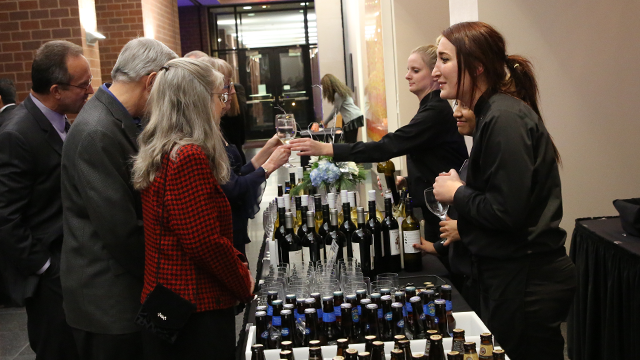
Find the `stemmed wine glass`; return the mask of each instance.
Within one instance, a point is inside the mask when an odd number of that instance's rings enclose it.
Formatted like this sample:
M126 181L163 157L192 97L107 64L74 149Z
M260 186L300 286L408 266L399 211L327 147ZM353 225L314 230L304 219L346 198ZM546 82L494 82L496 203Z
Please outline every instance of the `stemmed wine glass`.
M277 114L276 117L276 126L277 134L281 141L285 144L289 144L290 141L296 137L296 124L295 119L293 114ZM283 166L287 168L295 167L287 161Z
M441 221L446 221L446 216L449 206L450 205L440 203L435 197L434 192L433 194L434 189L432 186L424 191L424 195L427 206L432 213L439 217ZM440 242L444 243L447 239L444 239Z

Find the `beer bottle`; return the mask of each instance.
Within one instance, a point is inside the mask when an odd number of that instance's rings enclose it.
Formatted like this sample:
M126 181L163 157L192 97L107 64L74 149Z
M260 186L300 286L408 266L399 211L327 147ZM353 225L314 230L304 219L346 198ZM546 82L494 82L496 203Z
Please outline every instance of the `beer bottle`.
M502 349L494 349L493 352L493 360L505 360L505 351Z
M352 243L354 247L358 244L360 258L357 258L360 262L362 272L365 277L373 277L373 255L372 251L373 242L371 232L365 227L364 210L362 207L357 207L357 217L358 229L355 230L352 235Z
M266 311L259 311L255 313L256 327L256 343L267 347L267 340L269 336L269 332L268 330L269 326Z
M465 331L462 329L454 329L453 332L452 351L456 351L460 353L464 353L464 343L466 342L465 337Z
M427 323L428 329L438 330L437 324L435 320L435 305L434 301L435 297L435 294L434 290L429 289L419 292L423 302L423 310L427 317Z
M386 357L384 351L384 343L381 341L375 341L371 344L373 344L373 349L371 353L371 360L386 360Z
M390 198L385 198L384 202L385 206L385 216L381 223L381 232L384 245L384 252L386 259L385 261L386 271L393 272L399 272L401 269L401 262L400 247L401 241L399 235L399 228L398 221L394 218L392 204Z
M365 352L367 351L360 353L358 353L358 360L371 360L371 356L370 352Z
M295 360L293 356L293 352L290 350L281 350L280 353L280 360Z
M464 359L467 360L479 360L478 355L476 351L476 343L474 342L465 342L464 345Z
M449 333L446 314L446 304L445 300L441 299L437 299L433 302L435 303L436 318L439 331L443 338L451 337L451 334Z
M404 357L404 352L398 349L393 349L390 354L391 356L391 360L405 360Z
M370 296L372 303L378 305L377 316L379 324L379 326L381 322L383 317L383 311L382 307L381 294L379 293L372 293Z
M272 321L269 333L268 344L269 349L280 349L280 343L282 340L282 320L281 313L283 310L283 304L282 300L274 300L272 303L273 310Z
M265 360L264 350L264 346L261 344L256 344L251 346L251 351L252 353L251 360Z
M355 349L349 349L347 350L346 351L346 355L345 360L358 360L358 351Z
M405 360L406 359L410 359L412 354L410 346L410 341L408 340L403 340L399 341L399 350L401 350L403 352Z
M493 358L493 338L491 333L482 333L480 336L481 340L479 352L479 359L492 360Z
M365 299L366 299L367 294L367 290L363 289L360 289L356 290L356 298L358 306L357 307L359 316L362 316L362 310L361 301Z
M293 340L293 334L295 329L295 325L294 318L292 311L287 309L281 311L282 328L281 329L281 337L282 341L289 341L289 342Z
M432 335L430 338L430 347L428 356L429 360L445 360L445 355L443 346L442 341L442 337L439 335Z
M412 307L413 323L413 327L412 331L414 340L417 339L426 339L426 316L423 312L422 302L420 296L415 296L408 299Z
M306 218L308 210L308 195L301 195L300 198L300 212L301 218L300 216L301 223L298 228L297 231L297 235L301 238L303 238L307 231L307 225ZM296 197L296 206L297 204L297 198L299 197Z
M336 317L336 323L339 330L341 330L342 326L342 315L341 306L344 302L344 296L342 291L334 291L333 293L333 297L334 313Z
M427 330L426 334L425 353L426 358L429 359L429 356L431 344L431 336L434 335L438 335L438 332L435 330Z
M452 351L448 353L447 354L447 360L463 360L463 353L456 351Z
M324 360L322 353L322 350L319 344L317 344L317 346L309 348L309 355L308 360Z
M296 263L294 264L303 263L303 248L301 239L296 235L293 229L293 216L291 212L285 213L286 232L285 239L284 239L288 249L287 260L286 264Z
M452 314L452 290L451 285L446 284L441 286L440 290L441 298L446 301L446 311L448 328L450 333L452 333L452 330L456 328L456 323L455 319Z
M368 335L366 336L365 337L365 352L371 353L373 350L373 342L377 340L377 337L374 335Z
M276 300L278 296L278 292L276 291L268 291L267 294L267 315L268 323L270 324L272 323L273 309L273 301L275 301Z
M407 339L405 335L396 335L393 337L394 343L394 350L398 350L399 348L399 341Z
M376 215L377 210L375 201L376 191L371 189L368 193L368 207L369 215L366 221L365 228L370 232L372 239L372 247L371 256L373 260L372 267L374 270L374 274L379 274L386 271L387 252L385 252L382 235L380 221ZM360 220L358 226L360 229Z
M346 256L349 258L361 259L360 258L359 250L357 254L354 254L354 248L352 242L352 234L356 229L356 225L352 222L350 212L350 205L347 196L342 197L343 217L344 219L339 229L345 236L347 241L346 246L347 251Z
M344 357L346 356L346 352L349 348L349 340L345 338L342 338L337 340L337 352L336 356L340 356Z
M323 304L323 324L322 329L320 335L320 341L322 345L336 345L336 340L340 337L340 333L338 328L336 322L335 310L333 304L333 297L329 296L322 298Z
M363 309L363 312L366 311L366 315L364 317L365 322L364 331L365 338L369 334L377 337L378 339L380 335L379 331L378 320L377 312L378 314L378 305L370 303L366 305L365 309Z
M314 217L314 213L311 211L306 211L306 217L307 223L305 236L309 243L310 259L314 264L324 259L325 257L325 251L324 240L315 232Z
M301 298L297 298L296 301L296 308L294 312L296 322L301 321L305 321L304 311L306 308L305 303L305 299ZM303 345L298 345L294 339L294 344L296 344L296 347L301 346Z
M404 248L404 270L408 272L416 272L422 270L422 259L421 250L413 248L413 244L421 244L420 229L419 221L413 216L413 210L411 197L408 195L405 203L406 209L406 217L402 223L403 240Z
M295 196L294 198L295 212L296 215L294 221L294 231L298 232L299 228L304 222L304 214L306 214L302 212L302 201L300 196ZM304 261L307 261L306 257Z
M303 346L309 346L310 342L314 340L318 340L319 336L318 325L318 319L316 313L316 308L308 308L304 310L305 316L305 336L303 342Z
M370 304L371 304L371 300L366 298L360 300L359 310L360 312L360 322L362 334L362 336L366 336L365 329L367 321L367 317L366 306Z
M289 350L293 351L293 343L290 341L282 341L281 344L281 350Z
M277 185L278 193L277 191L278 195L276 196L281 197L282 197L284 193L284 191L283 184L279 184Z
M323 209L322 200L322 195L318 194L314 195L315 210L315 217L314 215L316 229L316 233L324 238L328 229L323 229L322 226L324 223ZM327 214L328 216L328 205L327 207ZM327 215L327 221L330 219Z
M393 319L392 304L392 300L390 295L385 295L381 297L382 309L383 316L381 320L381 337L382 341L389 341L393 340L393 325L394 327Z
M399 302L395 302L391 304L392 309L392 313L393 333L394 337L401 335L405 337L405 327L404 306Z
M405 296L406 302L405 300L406 318L406 330L412 334L414 329L413 318L413 308L410 299L416 295L416 288L413 286L407 286L405 289Z
M336 261L344 258L344 254L346 250L346 238L344 234L338 229L338 217L336 209L332 209L330 216L330 225L329 230L325 238L325 245L328 252L333 242L337 243L338 247L338 251Z
M315 307L318 318L319 326L321 329L322 325L323 313L323 309L321 295L320 293L311 293L310 296L314 299L313 306Z
M403 315L406 319L407 315L406 306L405 307L406 301L406 297L404 292L402 291L396 291L394 294L394 302L398 302L402 303L403 307Z

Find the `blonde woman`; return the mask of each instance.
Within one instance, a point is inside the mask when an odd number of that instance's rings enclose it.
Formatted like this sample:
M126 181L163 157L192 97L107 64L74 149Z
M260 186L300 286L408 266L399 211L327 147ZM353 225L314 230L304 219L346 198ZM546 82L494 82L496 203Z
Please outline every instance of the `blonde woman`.
M359 129L364 125L364 117L362 111L354 103L352 96L351 90L335 76L331 74L326 74L321 80L323 98L333 104L334 108L326 117L323 123L325 127L339 112L342 116L343 122L342 131L343 129L343 141L346 143L356 143Z
M223 105L223 76L203 62L189 59L176 59L168 62L159 72L148 101L150 120L139 138L140 150L133 167L133 186L141 192L145 235L145 272L142 302L159 282L193 304L197 307L174 344L165 343L143 329L145 359L233 359L235 351L235 333L234 306L238 301L246 302L251 299L254 282L246 265L246 258L233 247L231 213L228 201L220 188L229 178L229 167L222 137L219 130L219 111Z

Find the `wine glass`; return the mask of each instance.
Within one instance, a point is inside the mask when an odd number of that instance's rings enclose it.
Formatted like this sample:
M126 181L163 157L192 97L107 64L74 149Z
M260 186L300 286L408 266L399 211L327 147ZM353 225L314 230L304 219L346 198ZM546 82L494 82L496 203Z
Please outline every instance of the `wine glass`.
M430 211L434 214L439 217L441 221L446 221L446 216L449 206L445 204L440 203L435 197L433 191L433 187L424 190L424 195L426 204ZM447 240L443 238L442 243L443 243Z
M296 124L295 119L293 114L277 114L276 117L276 126L277 134L281 141L285 144L289 144L290 141L295 138L296 134ZM287 161L283 166L288 168L295 167Z

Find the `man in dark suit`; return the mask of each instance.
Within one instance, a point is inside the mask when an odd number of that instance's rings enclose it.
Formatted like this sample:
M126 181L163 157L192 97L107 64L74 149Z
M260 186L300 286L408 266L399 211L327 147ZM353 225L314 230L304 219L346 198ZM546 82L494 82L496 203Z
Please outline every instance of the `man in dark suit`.
M87 103L76 119L63 148L62 159L62 198L64 213L63 219L65 236L62 251L61 273L65 312L77 343L81 359L100 359L137 360L142 358L141 328L133 322L140 307L144 267L144 238L140 196L131 183L132 158L138 153L137 137L141 130L140 118L144 116L145 107L156 73L166 62L178 56L158 40L138 38L125 45L112 71L113 84L103 84Z
M30 95L12 112L11 116L0 128L0 265L8 280L8 289L14 301L26 305L28 320L27 326L30 344L39 359L77 359L78 355L70 328L66 322L62 304L62 296L59 271L60 257L63 238L62 227L62 206L60 194L60 166L63 143L69 126L65 114L78 113L93 92L89 62L82 54L82 47L66 41L52 41L45 44L37 51L32 66L32 89Z
M16 108L16 89L13 82L9 79L3 78L0 81L0 127L7 118L10 112Z

